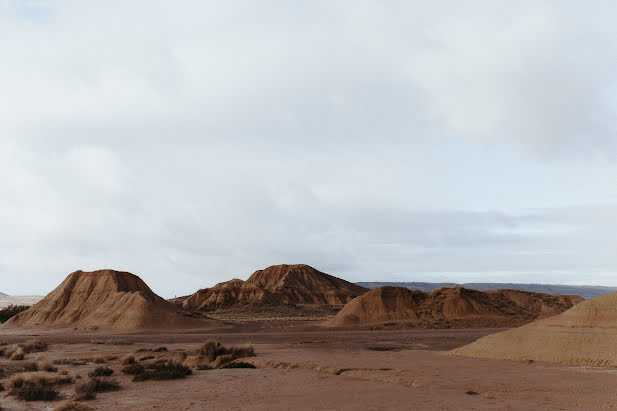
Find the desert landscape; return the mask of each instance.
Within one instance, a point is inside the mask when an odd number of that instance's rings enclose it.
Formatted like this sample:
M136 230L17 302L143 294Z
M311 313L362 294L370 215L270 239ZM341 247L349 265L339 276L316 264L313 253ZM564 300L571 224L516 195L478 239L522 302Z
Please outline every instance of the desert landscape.
M168 302L156 295L137 275L117 271L75 272L34 306L9 318L0 328L0 370L2 410L143 409L359 409L435 409L588 409L608 407L616 401L612 384L617 382L615 353L611 331L612 294L589 300L576 296L552 295L513 290L481 291L458 287L437 289L430 292L388 286L370 290L304 265L278 265L257 271L245 281L234 279Z
M617 408L617 8L617 1L371 0L352 1L210 0L149 1L0 0L0 411L140 410L325 410L593 410Z

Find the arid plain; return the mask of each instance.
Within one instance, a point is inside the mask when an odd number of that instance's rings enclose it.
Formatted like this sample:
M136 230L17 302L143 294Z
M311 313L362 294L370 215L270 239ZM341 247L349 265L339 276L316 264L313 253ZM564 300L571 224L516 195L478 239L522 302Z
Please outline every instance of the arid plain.
M572 351L562 358L531 358L528 351L516 356L516 346L509 347L512 359L502 359L504 353L489 354L491 342L517 330L538 329L537 323L556 329L561 317L575 318L578 312L598 311L596 300L583 300L578 297L509 291L481 292L457 287L424 293L390 286L370 291L307 266L276 266L255 272L247 281L235 280L168 302L155 295L136 275L107 270L92 273L74 272L56 289L34 307L15 316L0 328L3 356L0 362L1 405L3 410L80 409L282 409L581 409L610 408L617 405L617 371L611 366L598 367L590 360L569 361L581 347L550 347L554 350ZM45 390L55 393L49 400L24 400L21 396L35 374L47 378ZM110 388L93 388L89 398L83 387L94 381L111 381ZM529 348L521 338L516 345ZM589 355L611 355L602 352Z

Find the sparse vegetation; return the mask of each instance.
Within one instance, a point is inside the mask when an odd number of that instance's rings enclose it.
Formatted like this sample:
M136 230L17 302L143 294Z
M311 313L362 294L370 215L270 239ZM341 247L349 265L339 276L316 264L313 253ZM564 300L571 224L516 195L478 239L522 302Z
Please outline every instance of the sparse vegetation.
M3 323L7 321L7 320L23 311L27 310L31 306L19 305L9 305L9 306L2 309L0 309L0 323Z
M124 339L121 339L117 338L115 339L94 339L90 340L91 345L92 344L97 344L116 345L130 345L134 342L130 342Z
M168 352L168 349L165 347L159 347L153 351L157 353L164 352Z
M148 360L153 359L156 357L152 355L148 355L143 357L142 357L138 360L140 361L144 361Z
M257 368L253 364L245 362L239 361L235 361L237 362L233 362L227 363L220 367L221 368L225 369L242 368L254 369Z
M38 359L37 361L24 364L24 371L40 371L53 372L57 372L58 369L49 361L45 359Z
M29 341L24 343L12 344L8 344L0 345L0 355L10 360L23 360L26 354L37 352L45 351L47 348L47 344L43 342L39 341Z
M117 381L113 379L109 379L91 378L90 380L84 383L77 385L75 389L76 393L78 396L77 400L91 400L96 398L96 394L101 392L116 391L120 389L120 385Z
M254 349L252 345L250 345L239 347L231 347L229 348L222 346L220 342L209 340L198 349L198 355L200 359L205 359L216 368L221 368L226 364L230 363L236 359L254 356Z
M122 370L123 373L130 375L137 375L142 373L145 371L145 367L142 365L137 363L133 363L124 367Z
M99 367L94 370L88 374L90 378L91 377L98 377L109 376L113 374L114 372L111 368L107 367Z
M8 384L11 390L9 394L25 401L47 401L55 399L58 393L55 389L56 386L73 382L72 378L64 376L58 376L48 372L27 372L14 375L9 379Z
M475 391L471 390L470 390L466 391L467 396L468 395L470 395L474 396L479 395L479 393Z
M88 405L84 403L73 401L64 401L60 403L52 410L55 411L79 411L92 410L92 408Z
M96 364L102 364L106 362L105 356L100 355L96 355L98 356L93 357L93 362Z
M184 378L192 373L191 369L188 367L176 362L160 360L152 364L148 364L147 366L143 367L143 371L132 375L135 375L133 379L136 382L150 380L166 380ZM133 371L138 371L136 367Z
M122 365L127 365L136 363L134 355L130 354L123 357L121 361Z

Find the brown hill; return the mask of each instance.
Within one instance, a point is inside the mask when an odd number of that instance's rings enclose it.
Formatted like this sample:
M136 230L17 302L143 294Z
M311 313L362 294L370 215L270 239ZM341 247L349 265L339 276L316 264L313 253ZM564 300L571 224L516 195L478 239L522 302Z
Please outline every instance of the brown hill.
M196 320L186 319L177 314L175 306L157 295L137 276L130 273L110 270L102 270L93 272L78 271L71 274L53 291L32 307L7 321L2 327L43 325L47 326L70 326L91 329L106 329L129 330L199 324ZM207 323L199 322L201 326Z
M467 289L462 287L443 288L429 292L425 292L399 287L380 287L354 299L349 303L331 320L323 324L330 327L373 326L386 323L390 325L423 326L433 328L466 327L503 327L520 325L534 320L562 312L583 299L577 296L559 296L513 290L480 291Z
M200 290L183 301L183 308L187 310L197 310L210 311L237 306L252 305L261 305L276 306L284 304L311 304L342 305L368 290L360 286L321 272L307 265L300 265L278 265L269 267L263 270L258 270L245 281L237 279L218 284L211 288Z
M600 366L617 366L617 346L614 342L617 338L617 292L584 301L559 315L533 322L522 327L484 337L471 344L452 351L456 355L472 357L507 359L521 361L545 361L569 364Z

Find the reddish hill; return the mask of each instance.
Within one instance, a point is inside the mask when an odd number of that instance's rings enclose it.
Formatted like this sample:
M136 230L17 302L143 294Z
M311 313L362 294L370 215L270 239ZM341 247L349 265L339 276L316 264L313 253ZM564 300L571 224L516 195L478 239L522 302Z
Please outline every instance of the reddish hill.
M34 306L7 321L3 326L69 326L93 329L108 329L129 330L151 328L167 328L171 326L206 324L200 321L186 319L177 314L175 306L157 295L137 276L130 273L111 270L101 270L93 272L78 271L71 274L54 290Z
M504 327L520 325L533 320L557 314L564 311L583 299L577 296L560 296L511 290L479 291L459 287L438 289L428 293L416 290L411 290L401 287L381 287L356 298L349 303L331 320L324 324L330 327L341 327L375 325L386 323L394 323L399 325L422 326L434 328L451 327Z
M365 288L319 271L307 265L282 265L272 266L262 270L258 270L245 281L237 279L218 284L212 288L200 290L184 300L183 307L188 310L197 310L210 311L218 309L250 304L274 306L284 304L309 304L342 305L368 290Z

